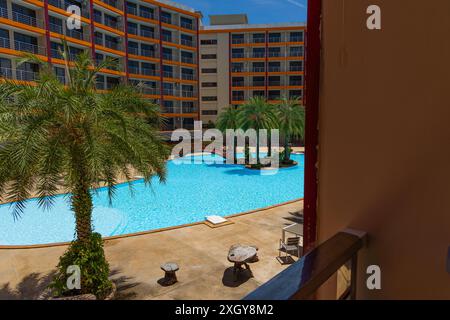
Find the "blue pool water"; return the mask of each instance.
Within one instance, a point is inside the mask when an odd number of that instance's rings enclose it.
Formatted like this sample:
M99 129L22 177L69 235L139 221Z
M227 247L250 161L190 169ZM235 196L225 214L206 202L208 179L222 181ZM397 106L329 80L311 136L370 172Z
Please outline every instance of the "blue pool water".
M145 186L142 180L134 182L134 192L132 196L126 183L118 187L112 206L109 205L106 189L102 188L94 195L94 203L93 222L95 230L105 236L119 235L203 221L207 215L216 215L225 216L273 205L303 197L304 155L291 155L300 164L292 168L284 168L272 175L262 175L257 171L246 169L242 166L228 165L221 163L210 163L220 157L212 155L204 155L202 164L192 164L193 160L202 160L202 156L186 157L179 161L171 161L167 163L168 175L166 184L162 184L155 178L151 186ZM49 210L40 209L35 199L27 201L27 207L19 219L14 220L10 205L0 205L0 245L27 245L71 241L74 237L75 220L70 208L67 196L56 196L55 205Z

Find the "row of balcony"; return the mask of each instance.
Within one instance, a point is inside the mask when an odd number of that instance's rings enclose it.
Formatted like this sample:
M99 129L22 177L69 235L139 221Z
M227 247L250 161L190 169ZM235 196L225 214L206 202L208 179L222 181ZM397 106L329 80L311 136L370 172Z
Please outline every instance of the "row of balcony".
M290 66L286 68L279 66L274 67L270 66L266 68L267 67L261 66L254 66L252 67L232 67L231 70L232 73L265 73L267 68L267 72L300 72L304 71L304 70L303 66Z
M69 6L73 5L73 2L72 1L64 0L48 0L48 4L55 7L62 9L65 11ZM81 13L82 17L89 18L89 10L86 6L82 6L82 11Z
M187 114L196 113L198 112L198 108L194 106L194 107L181 106L175 107L177 106L171 107L165 106L161 108L161 112L164 114L168 114L166 113L172 114L176 113L177 114Z
M79 40L90 41L89 33L85 33L81 30L63 28L61 25L58 25L53 23L49 23L49 30L52 32L59 34L64 35L68 37L74 38Z
M150 76L155 76L159 77L161 74L159 70L157 70L149 68L141 68L133 66L129 66L127 71L131 74ZM196 76L194 74L182 73L163 71L161 75L165 78L178 79L185 80L189 80L191 81L196 80Z
M16 40L12 41L9 39L0 37L0 47L20 51L32 53L34 54L45 55L46 53L45 47L26 42L24 42Z
M12 11L8 11L6 8L0 7L0 17L6 18L20 23L35 27L42 28L44 27L44 24L42 20L34 18L34 17L20 13L21 12Z
M290 79L289 81L282 80L262 81L232 81L232 87L246 87L250 86L257 87L263 87L267 84L269 86L302 86L303 84L303 80L294 80Z
M279 93L271 93L270 90L268 96L264 93L259 93L237 94L233 94L232 97L232 101L234 102L238 102L247 101L251 98L258 97L263 97L270 101L277 101L281 100L283 96L286 96ZM301 92L298 92L290 91L287 96L291 99L296 98L302 98L302 96Z
M266 58L266 57L270 58L281 57L279 58L294 57L301 57L304 55L303 50L292 50L288 52L275 51L263 52L234 52L232 53L232 57L233 59L254 58Z
M259 36L247 34L239 37L233 35L231 40L232 44L259 43L267 43L265 42L271 43L294 42L303 42L304 40L303 35L292 34L288 35L278 34L271 34L266 38L266 34L260 34Z
M182 28L190 30L195 30L195 25L193 21L191 22L184 20L180 17L177 19L172 16L168 16L162 15L160 19L159 19L158 14L156 14L152 11L145 7L147 9L143 9L143 7L138 8L127 2L127 13L135 16L139 16L143 18L154 20L160 20L164 23L181 27Z
M127 30L128 34L135 35L152 39L156 40L160 40L159 34L160 33L156 31L152 31L140 28L134 26L128 25L128 26ZM162 41L163 41L176 44L180 44L186 46L195 48L197 44L194 40L186 39L176 36L172 36L167 34L163 34L161 37Z

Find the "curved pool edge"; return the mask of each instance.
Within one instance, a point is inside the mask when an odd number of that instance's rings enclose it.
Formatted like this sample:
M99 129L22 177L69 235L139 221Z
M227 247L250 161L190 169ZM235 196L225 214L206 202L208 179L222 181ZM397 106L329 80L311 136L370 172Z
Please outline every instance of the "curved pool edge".
M134 237L163 232L183 228L190 227L203 224L207 226L204 221L197 222L175 226L144 231L139 232L120 235L103 237L103 241L107 241ZM72 242L58 242L54 243L31 245L0 245L0 250L29 249L34 249L67 246ZM293 200L261 208L234 214L224 216L224 218L229 219L235 218L241 216L268 210L282 206L305 200L303 198L299 198Z

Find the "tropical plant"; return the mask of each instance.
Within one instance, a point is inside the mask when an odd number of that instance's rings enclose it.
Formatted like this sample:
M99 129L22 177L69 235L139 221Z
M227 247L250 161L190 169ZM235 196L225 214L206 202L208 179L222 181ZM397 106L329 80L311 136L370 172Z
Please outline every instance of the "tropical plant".
M290 143L292 137L299 137L302 139L304 138L305 116L305 109L301 104L298 98L290 99L283 97L277 109L278 126L284 140L284 150L283 163L291 163L290 156L291 152Z
M259 136L260 130L266 129L267 130L273 129L277 127L277 116L274 108L262 97L254 97L240 107L242 109L239 113L239 122L241 127L245 130L252 129L256 130L257 137L256 146L256 156L257 166L261 166L260 157L260 138Z
M32 55L25 55L17 63L32 62L41 64L39 76L35 83L23 83L7 80L0 83L0 200L13 201L13 213L17 218L23 213L27 199L35 192L43 209L48 209L54 202L54 195L61 191L69 193L69 198L76 222L75 230L76 238L59 264L66 265L80 253L86 252L79 247L90 248L97 237L93 232L92 217L93 206L91 189L103 185L107 186L110 203L115 194L118 179L122 177L131 184L134 169L142 176L148 185L155 174L163 182L166 174L165 161L168 156L168 150L158 133L158 128L148 123L159 123L159 107L145 100L132 86L119 85L106 92L96 91L96 76L103 68L111 68L113 61L107 60L95 66L87 52L80 53L74 61L70 61L66 44L63 55L68 83L63 85L53 73L51 67ZM101 252L94 255L96 260L86 261L87 265L96 264L101 267L90 269L96 273L89 275L97 280L82 279L82 293L95 293L100 297L111 284L105 271L108 266L101 246ZM60 269L57 278L64 283L66 270Z
M225 134L228 129L236 130L240 128L239 119L239 110L234 106L230 105L230 106L226 108L220 113L216 122L216 127ZM233 149L234 163L237 164L237 138L238 137L234 136Z

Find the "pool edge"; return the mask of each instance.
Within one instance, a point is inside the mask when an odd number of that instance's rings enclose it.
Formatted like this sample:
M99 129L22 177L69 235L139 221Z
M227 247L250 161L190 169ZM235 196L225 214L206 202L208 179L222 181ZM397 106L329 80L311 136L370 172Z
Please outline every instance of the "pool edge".
M133 237L145 235L184 228L204 224L202 225L206 225L204 221L201 221L192 223L157 229L121 235L104 237L103 238L104 241L114 240ZM72 242L59 242L55 243L32 245L0 245L0 250L27 249L34 249L54 247L67 246ZM243 212L229 215L224 218L230 219L245 215L251 214L256 212L269 210L278 207L302 201L305 199L303 198L300 198L270 206Z

